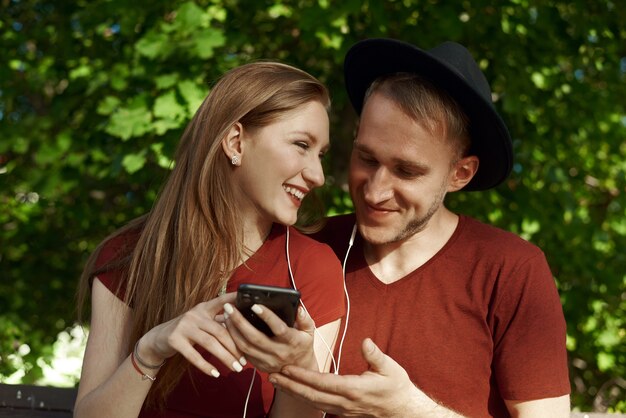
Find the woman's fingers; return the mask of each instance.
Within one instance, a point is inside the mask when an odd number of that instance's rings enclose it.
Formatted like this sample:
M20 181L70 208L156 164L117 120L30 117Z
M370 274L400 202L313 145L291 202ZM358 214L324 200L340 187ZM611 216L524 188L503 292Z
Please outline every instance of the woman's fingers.
M159 326L163 348L168 347L167 351L180 353L193 365L207 374L217 377L219 373L215 366L204 358L197 349L201 347L232 371L238 372L242 370L246 362L229 333L222 323L216 321L216 317L222 314L223 304L233 302L235 298L235 293L230 293L200 304L168 323Z
M203 324L204 329L192 337L193 341L198 345L202 347L209 352L222 363L232 370L240 372L245 364L245 358L242 365L243 353L237 347L227 330L219 323L213 322L208 324Z
M194 366L206 374L218 378L220 374L216 367L212 364L204 359L204 358L192 345L187 343L188 344L177 344L172 346L185 358Z
M308 322L304 312L300 312L303 329L311 326L310 332L290 327L285 324L282 319L265 306L261 305L253 305L253 312L266 323L275 334L271 339L258 330L234 307L226 305L224 311L228 318L226 322L229 333L239 349L245 354L247 359L256 366L259 371L270 372L277 371L287 364L309 364L311 360L315 361L313 350L313 328L312 321Z
M255 328L232 304L228 303L224 305L224 310L229 320L250 343L257 344L265 344L268 337L263 333ZM290 327L287 326L283 320L270 309L263 305L255 304L251 308L255 315L267 324L274 336L279 338L289 331Z
M254 355L258 347L266 346L271 343L268 337L263 333L257 329L231 304L228 303L224 305L224 314L226 318L226 323L227 331L239 350L249 355Z
M297 329L301 330L313 335L315 331L315 324L313 320L305 309L299 305L297 313L296 321L294 325Z

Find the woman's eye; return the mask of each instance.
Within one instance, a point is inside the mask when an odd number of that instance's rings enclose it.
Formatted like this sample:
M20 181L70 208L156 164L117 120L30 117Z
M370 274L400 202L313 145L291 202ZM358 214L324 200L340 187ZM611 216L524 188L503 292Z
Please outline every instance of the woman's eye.
M306 142L300 141L298 141L294 144L301 148L305 150L308 150L309 148L309 144Z

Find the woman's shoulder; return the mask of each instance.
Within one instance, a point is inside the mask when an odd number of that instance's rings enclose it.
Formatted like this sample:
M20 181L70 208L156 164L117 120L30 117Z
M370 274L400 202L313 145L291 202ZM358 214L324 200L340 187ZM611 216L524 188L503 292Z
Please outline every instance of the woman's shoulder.
M125 227L115 232L108 237L104 239L97 249L97 256L90 275L91 279L96 278L121 299L124 298L124 289L125 274L128 270L134 249L141 233L141 227Z
M314 238L314 235L297 229L294 227L289 227L289 239L291 248L295 248L299 250L304 251L320 250L324 252L331 251L330 247L326 244Z
M116 261L129 257L132 253L138 241L141 229L134 229L120 230L106 238L100 245L100 249L98 255L95 265L95 271L99 270Z

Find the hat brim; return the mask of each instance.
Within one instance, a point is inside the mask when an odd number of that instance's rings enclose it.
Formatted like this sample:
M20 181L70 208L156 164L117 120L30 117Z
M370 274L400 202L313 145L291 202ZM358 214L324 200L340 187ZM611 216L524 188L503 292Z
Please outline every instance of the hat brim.
M344 73L347 92L355 111L360 115L363 107L365 94L371 83L380 76L402 72L418 74L444 90L459 104L469 118L469 131L472 143L469 154L479 157L479 169L471 181L462 190L484 190L495 187L507 178L513 166L513 156L510 135L503 120L495 110L492 103L479 94L460 73L439 58L410 44L390 39L369 39L355 44L347 53L344 63Z

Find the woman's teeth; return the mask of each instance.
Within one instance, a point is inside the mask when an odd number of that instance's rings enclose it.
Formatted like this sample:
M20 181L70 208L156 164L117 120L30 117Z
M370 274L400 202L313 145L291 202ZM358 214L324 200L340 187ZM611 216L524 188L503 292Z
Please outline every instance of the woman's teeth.
M302 200L306 194L301 191L295 188L287 186L284 186L284 190L292 195L298 199L298 200Z

